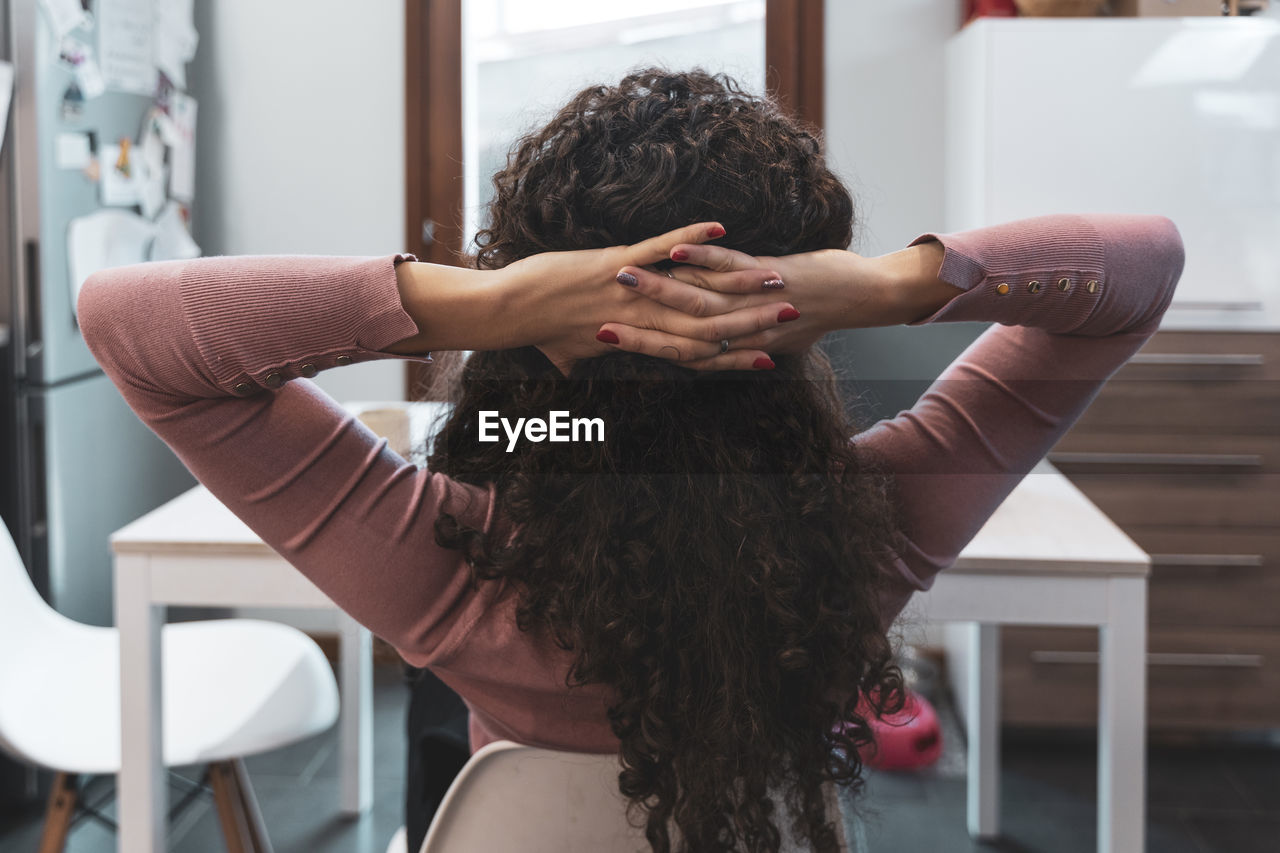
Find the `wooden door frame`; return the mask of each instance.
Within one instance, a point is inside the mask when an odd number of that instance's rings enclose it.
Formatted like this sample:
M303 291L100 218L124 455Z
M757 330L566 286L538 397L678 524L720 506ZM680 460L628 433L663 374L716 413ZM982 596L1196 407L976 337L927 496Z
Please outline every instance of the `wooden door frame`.
M404 247L424 262L458 264L463 250L462 0L405 0L405 63L406 193ZM770 94L794 115L821 130L824 116L824 0L766 0L766 87ZM406 397L418 398L431 379L432 365L409 361L406 382Z

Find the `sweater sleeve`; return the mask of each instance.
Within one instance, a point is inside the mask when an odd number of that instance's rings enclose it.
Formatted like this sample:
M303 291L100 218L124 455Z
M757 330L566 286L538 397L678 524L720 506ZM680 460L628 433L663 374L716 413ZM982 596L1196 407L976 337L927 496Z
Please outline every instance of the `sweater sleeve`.
M385 357L427 361L430 356L396 355L380 350L417 333L417 325L402 307L394 269L411 254L381 257L273 256L215 257L148 263L103 270L88 277L77 300L78 318L86 344L129 405L206 487L265 541L353 617L392 644L408 662L421 666L437 660L485 606L490 590L473 590L459 554L435 544L433 524L440 509L446 506L473 525L488 526L491 494L406 462L307 378L321 370Z
M895 479L902 538L893 565L887 567L881 610L887 628L916 590L929 590L937 573L949 566L1011 491L1081 415L1107 379L1137 351L1156 330L1183 269L1184 251L1178 228L1166 216L1093 214L1041 216L957 233L920 235L911 245L937 239L945 249L939 277L961 291L936 313L911 325L962 320L995 322L942 373L913 408L854 437Z

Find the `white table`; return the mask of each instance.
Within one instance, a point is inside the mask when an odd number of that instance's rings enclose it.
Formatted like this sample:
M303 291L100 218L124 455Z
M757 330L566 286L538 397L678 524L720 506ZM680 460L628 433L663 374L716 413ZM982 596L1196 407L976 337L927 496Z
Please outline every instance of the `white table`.
M1147 582L1150 558L1059 472L1043 462L1016 488L966 548L953 567L939 575L930 592L916 595L905 612L906 618L969 623L966 660L955 661L957 650L949 648L949 670L964 674L953 682L965 713L969 741L967 823L972 836L986 839L999 835L999 630L1001 625L1090 626L1100 631L1097 848L1100 853L1132 853L1144 850L1145 818L1145 766Z
M203 486L197 486L112 534L115 578L115 615L121 643L122 760L117 782L119 819L118 850L130 853L155 853L166 850L167 785L162 762L160 636L168 605L264 608L309 608L337 610L334 603L247 527ZM372 640L370 632L338 610L340 642L340 746L341 812L357 817L370 809L372 793ZM418 447L440 410L439 404L361 403L345 405L353 414L377 407L407 408L411 415L411 439Z
M998 629L1001 624L1090 625L1101 629L1098 834L1101 853L1142 851L1145 817L1145 664L1147 556L1058 472L1046 464L1025 478L928 594L917 595L906 612L917 618L974 623L968 668L969 788L969 829L979 838L998 835L999 733L998 700ZM153 853L165 850L166 787L160 749L160 630L166 605L333 608L334 604L200 486L112 534L116 571L116 616L121 638L122 766L118 779L119 851ZM369 632L342 616L342 809L354 815L368 809L371 786L371 642ZM439 409L437 404L382 404L408 407L412 415L412 440L417 447ZM350 404L354 412L377 404Z

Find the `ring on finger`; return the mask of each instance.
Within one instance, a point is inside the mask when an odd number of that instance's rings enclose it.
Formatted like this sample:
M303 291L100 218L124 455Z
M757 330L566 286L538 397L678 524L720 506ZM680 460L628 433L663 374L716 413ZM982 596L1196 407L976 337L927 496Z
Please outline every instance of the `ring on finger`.
M663 270L663 273L669 278L673 279L675 278L672 272L668 269L667 270Z
M720 353L722 354L728 351L730 346L730 342L729 339L721 339L720 344Z

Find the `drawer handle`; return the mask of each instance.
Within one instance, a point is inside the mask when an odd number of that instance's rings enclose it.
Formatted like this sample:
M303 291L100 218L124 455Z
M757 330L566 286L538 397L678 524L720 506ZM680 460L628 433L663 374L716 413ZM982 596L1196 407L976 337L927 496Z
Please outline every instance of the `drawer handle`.
M1207 653L1147 653L1147 666L1170 666L1224 668L1261 668L1264 660L1262 655L1250 654ZM1050 664L1098 664L1099 652L1079 651L1050 651L1039 650L1030 652L1031 663Z
M1153 567L1202 567L1206 568L1229 567L1259 567L1265 564L1262 555L1254 554L1150 554L1151 562Z
M1058 451L1048 454L1049 461L1056 464L1075 465L1163 465L1198 467L1260 468L1264 465L1260 454L1201 454L1124 452L1080 452Z
M1137 353L1129 359L1129 364L1212 367L1251 367L1264 365L1265 361L1263 354L1209 353Z

